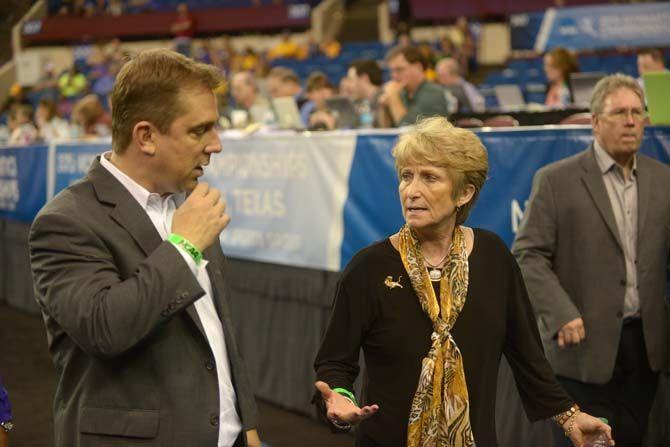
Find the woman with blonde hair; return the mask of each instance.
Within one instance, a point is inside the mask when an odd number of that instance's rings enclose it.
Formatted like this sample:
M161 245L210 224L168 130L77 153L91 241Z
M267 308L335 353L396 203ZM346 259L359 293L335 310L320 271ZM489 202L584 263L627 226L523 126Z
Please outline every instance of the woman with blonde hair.
M315 364L317 376L317 403L335 430L346 431L351 425L361 423L356 435L357 447L475 446L496 447L495 402L500 357L504 354L511 367L528 417L532 420L554 417L577 447L581 446L585 433L605 432L611 440L611 429L601 421L582 412L558 384L546 360L520 270L503 241L490 231L463 226L488 176L487 151L475 133L452 126L445 118L437 117L426 119L400 138L393 151L399 180L399 193L405 224L397 233L358 252L345 269L338 284L332 316ZM359 349L363 348L367 373L360 407L352 389L359 370Z

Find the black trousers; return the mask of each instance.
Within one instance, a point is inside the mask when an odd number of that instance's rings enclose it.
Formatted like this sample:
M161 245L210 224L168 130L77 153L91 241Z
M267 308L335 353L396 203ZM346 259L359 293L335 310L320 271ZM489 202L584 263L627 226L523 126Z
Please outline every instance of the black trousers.
M246 445L244 440L245 436L245 430L243 429L238 436L234 444L233 443L233 447L243 447Z
M641 319L635 319L624 324L621 336L612 379L604 384L590 384L559 376L557 378L567 392L571 395L584 411L595 417L603 417L608 419L617 447L640 447L646 430L649 414L656 392L658 381L658 374L651 371L646 352ZM554 438L557 446L571 446L560 428L556 427Z

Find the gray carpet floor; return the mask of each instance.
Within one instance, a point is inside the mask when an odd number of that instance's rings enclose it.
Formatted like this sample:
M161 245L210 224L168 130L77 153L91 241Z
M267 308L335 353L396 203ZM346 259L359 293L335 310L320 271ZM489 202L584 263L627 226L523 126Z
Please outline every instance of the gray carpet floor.
M11 433L10 447L51 447L53 443L52 401L55 388L55 371L47 350L45 331L40 317L11 308L0 304L0 374L7 389L12 403L15 428ZM272 447L314 446L323 447L352 447L353 437L346 435L333 435L328 428L309 418L286 410L267 402L259 401L260 416L259 431L263 442Z

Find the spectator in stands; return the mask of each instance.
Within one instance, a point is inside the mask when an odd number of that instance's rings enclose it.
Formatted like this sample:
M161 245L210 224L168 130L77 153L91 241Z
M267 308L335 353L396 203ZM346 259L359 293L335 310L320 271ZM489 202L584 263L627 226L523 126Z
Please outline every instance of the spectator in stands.
M239 72L234 74L231 80L231 94L235 101L236 108L234 109L246 112L246 123L265 123L268 119L268 115L272 113L270 105L266 98L260 95L255 77L251 72Z
M482 143L473 132L452 126L443 116L424 119L399 139L393 151L399 183L400 203L405 223L396 233L358 252L339 278L330 322L315 362L317 395L314 400L335 431L346 431L360 422L355 434L357 447L433 447L496 446L495 408L499 361L504 354L512 369L528 416L533 420L555 418L577 446L582 446L583 433L604 430L609 438L610 428L598 419L571 408L574 402L558 384L544 353L521 274L505 243L492 232L464 226L465 222L488 176L488 155ZM359 408L353 384L359 372L359 355L363 350L366 370Z
M420 53L424 63L424 68L426 79L429 81L434 82L438 79L435 70L435 52L433 46L428 42L424 41L417 44L417 48Z
M67 121L58 116L58 112L55 102L49 98L41 98L35 113L35 121L37 125L38 133L39 137L45 141L50 142L57 139L65 139L70 138L70 128Z
M458 59L458 50L452 39L446 34L440 37L438 46L439 48L439 56L442 58L449 57L453 58Z
M445 116L449 115L450 105L445 91L440 85L426 80L424 61L418 49L413 46L397 47L389 52L386 58L391 74L392 80L386 83L383 88L383 92L379 99L380 104L385 108L385 112L380 114L380 123L383 127L400 126L414 124L418 118L438 115Z
M477 48L476 37L466 16L460 16L457 19L452 35L454 41L458 48L457 58L463 75L467 76L476 70L477 64L476 52Z
M107 98L109 94L110 94L114 84L116 76L120 70L122 63L116 61L112 61L105 65L103 71L99 75L92 83L92 92L102 98Z
M655 48L647 48L639 51L637 55L637 64L639 76L638 78L638 82L644 91L644 81L642 75L646 73L655 72L661 72L667 70L664 63L664 59L662 50Z
M59 76L58 83L61 97L67 100L77 99L85 93L88 87L88 81L85 75L81 73L76 63L71 66L71 68Z
M235 57L234 61L232 65L234 71L249 71L253 72L257 74L261 71L262 63L261 58L255 50L251 46L247 46L240 55L235 56L235 52L233 54Z
M33 109L31 105L27 104L15 104L10 109L8 117L8 125L10 133L8 144L14 146L23 146L33 144L38 138L38 133L36 128L32 121L32 117Z
M102 137L111 135L111 118L110 113L106 112L98 96L94 94L90 94L78 101L73 108L71 118L76 131L73 128L73 136L88 138L89 137Z
M120 16L124 14L124 2L121 0L109 0L109 3L107 7L107 13L112 16L116 17Z
M645 114L643 93L633 77L617 74L605 77L596 84L591 100L594 142L582 153L546 166L536 173L529 201L512 249L520 265L536 315L546 354L559 380L580 406L590 413L607 418L612 427L617 447L641 447L660 372L670 372L670 315L666 301L667 269L669 265L670 223L670 167L638 153L643 139ZM555 446L568 444L557 436Z
M378 116L379 108L379 98L382 92L381 87L383 83L382 71L379 65L376 61L369 59L363 59L352 62L349 67L346 78L350 81L352 88L353 98L359 109L365 109L365 102L373 119L372 126L379 127L379 120Z
M38 81L33 87L33 92L40 94L40 97L44 96L48 96L54 99L58 97L59 92L58 85L58 77L55 72L55 67L52 61L50 60L44 63L42 75Z
M192 40L195 34L196 25L195 20L188 8L188 4L184 2L177 5L177 18L170 28L171 32L174 36L173 44L175 51L188 57L191 55L191 48Z
M325 74L319 71L310 74L306 82L305 88L308 101L304 103L300 109L301 120L306 127L314 127L318 122L311 120L312 115L318 112L325 112L327 111L326 100L333 97L336 93L336 89ZM334 124L330 127L330 120L327 120L325 127L328 128L334 128ZM319 123L325 120L321 119ZM316 116L321 116L321 113Z
M280 58L298 58L300 50L299 46L294 40L290 32L286 30L281 34L279 43L268 51L267 54L268 60L272 61L272 60Z
M547 91L545 101L545 105L551 108L564 108L568 106L573 102L568 84L570 74L579 71L579 67L577 59L573 53L566 49L561 47L557 47L545 54L543 60L545 73L548 83Z
M275 67L269 72L266 80L269 94L272 98L293 96L295 98L299 109L308 100L302 96L302 88L300 84L300 79L294 71L286 67L280 67Z
M448 57L438 61L436 68L438 82L452 94L458 103L457 111L460 113L483 112L485 108L485 99L478 91L475 86L465 80L460 73L460 68L456 59Z
M11 407L8 395L0 377L0 447L9 447L9 433L13 428Z
M319 52L325 56L329 59L335 59L340 55L341 51L341 43L334 38L333 38L323 40L318 46Z

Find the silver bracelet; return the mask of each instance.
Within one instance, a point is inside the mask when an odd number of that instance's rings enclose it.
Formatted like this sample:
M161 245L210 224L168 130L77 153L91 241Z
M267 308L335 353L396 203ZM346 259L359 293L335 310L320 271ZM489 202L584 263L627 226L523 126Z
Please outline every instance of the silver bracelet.
M11 421L7 421L5 422L0 422L0 427L2 427L6 433L9 433L13 428L13 424Z

